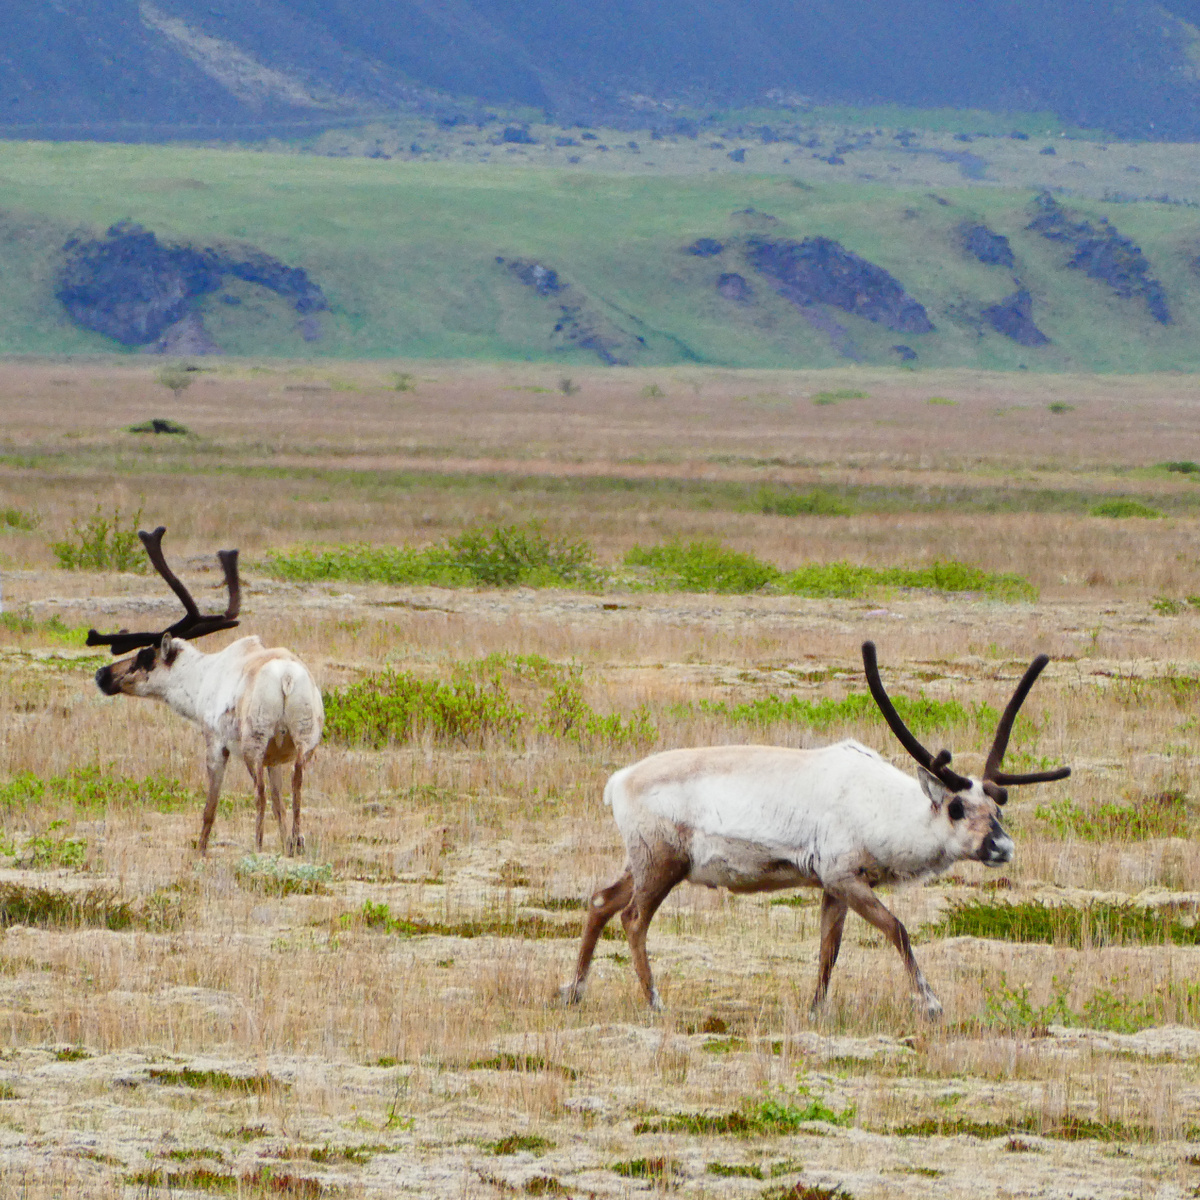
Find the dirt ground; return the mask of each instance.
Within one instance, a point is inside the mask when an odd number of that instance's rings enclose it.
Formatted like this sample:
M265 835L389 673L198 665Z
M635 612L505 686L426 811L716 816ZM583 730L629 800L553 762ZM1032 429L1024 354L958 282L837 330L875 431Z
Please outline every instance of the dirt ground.
M416 393L387 391L383 366L224 365L172 400L147 366L0 364L0 518L0 585L9 622L0 626L0 1030L0 1196L298 1195L823 1197L1187 1197L1200 1181L1200 947L1163 941L1025 942L933 932L940 915L969 897L1073 906L1122 901L1194 922L1200 903L1194 800L1200 635L1197 476L1160 466L1196 453L1200 392L1189 379L1027 381L967 375L596 373L568 398L541 369L419 368ZM651 749L734 740L810 746L850 735L912 766L880 721L749 726L697 702L845 696L862 690L860 644L874 638L890 692L1000 708L1035 652L1051 654L1013 752L1074 768L1068 782L1016 789L1005 815L1018 851L1001 873L964 862L933 883L886 893L947 1012L935 1025L917 1015L897 954L852 915L824 1018L809 1018L817 955L817 897L676 889L651 928L649 947L667 1008L645 1009L617 923L600 946L585 1002L568 1010L556 998L575 958L580 902L621 869L620 840L600 797L606 774ZM656 733L648 746L565 740L531 728L520 741L417 738L377 750L327 739L312 769L303 810L313 890L283 890L253 865L253 805L244 772L231 770L208 859L195 855L203 778L200 734L160 704L101 696L91 676L104 659L67 630L163 627L178 609L156 576L60 569L49 546L100 505L168 526L167 554L207 607L222 601L214 549L243 548L243 627L206 640L210 651L247 632L296 650L328 691L386 665L436 679L492 654L572 664L597 712L650 712ZM711 536L785 566L838 559L883 566L952 557L1031 580L1036 601L890 589L855 598L427 587L277 580L264 568L264 551L304 542L429 543L474 524L534 519L588 541L611 564L635 542ZM861 507L843 515L779 517L742 504L740 485L848 488ZM1184 826L1107 836L1054 822L1053 811L1147 810L1165 793L1184 796ZM128 927L12 916L14 899L66 894L135 913ZM961 771L979 771L995 711L941 733ZM82 770L129 786L102 803L48 785ZM1091 517L1088 503L1132 496L1167 513L1158 519ZM171 415L193 431L177 440L125 433L147 415ZM720 1127L707 1119L784 1110L784 1124ZM842 387L864 398L814 405L812 395ZM161 802L155 781L180 781L182 802ZM997 488L1020 502L988 509Z

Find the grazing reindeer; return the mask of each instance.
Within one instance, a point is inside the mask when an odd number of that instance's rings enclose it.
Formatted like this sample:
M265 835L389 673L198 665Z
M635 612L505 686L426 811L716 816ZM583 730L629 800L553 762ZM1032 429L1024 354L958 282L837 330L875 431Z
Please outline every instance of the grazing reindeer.
M266 649L257 636L242 637L217 653L207 654L188 644L192 639L237 626L240 600L236 550L218 551L230 600L224 614L201 615L193 598L166 563L160 544L166 527L159 526L153 533L138 532L152 564L185 606L185 616L162 632L101 634L89 630L87 646L107 645L115 655L137 648L139 653L96 671L96 684L107 695L123 694L164 700L173 710L201 727L206 742L207 796L198 846L200 854L206 854L225 768L231 752L240 754L253 780L257 795L256 846L261 851L266 802L264 772L270 781L273 811L278 823L283 850L290 855L304 848L300 829L301 789L304 769L321 739L324 715L320 692L304 664L286 649ZM281 768L292 761L292 828L287 833L281 797Z
M567 1003L580 1001L597 941L606 923L620 910L638 980L652 1008L662 1007L645 950L649 923L668 893L683 880L745 894L807 885L822 888L820 963L812 1009L815 1016L825 1000L849 907L893 942L930 1019L943 1011L916 962L905 927L872 893L876 885L923 879L967 858L995 866L1010 861L1014 847L998 820L998 806L1007 802L1006 786L1064 779L1071 769L1015 775L999 770L1017 712L1049 658L1039 655L1029 666L1001 718L980 780L968 779L950 770L951 753L930 754L903 724L880 681L874 643L867 641L861 648L870 691L895 735L920 766L916 780L852 739L811 750L745 745L673 750L655 754L612 775L603 792L626 845L627 863L620 879L591 896L574 979L561 990Z

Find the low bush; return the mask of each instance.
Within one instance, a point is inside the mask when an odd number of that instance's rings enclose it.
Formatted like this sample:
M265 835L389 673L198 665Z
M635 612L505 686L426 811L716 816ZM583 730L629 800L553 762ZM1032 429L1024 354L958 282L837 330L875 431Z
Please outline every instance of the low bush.
M1200 474L1200 463L1190 460L1177 460L1162 463L1160 466L1169 472L1189 475Z
M805 515L826 516L850 515L854 510L850 504L830 492L818 490L803 492L788 491L763 487L751 501L752 510L768 515L793 516Z
M1164 517L1164 513L1139 501L1127 498L1121 498L1102 502L1089 509L1089 516L1114 519L1135 518L1157 519Z
M407 672L398 672L388 669L325 695L326 733L334 740L380 748L425 732L437 738L476 741L492 735L515 741L525 714L514 704L499 681L483 685L462 677L449 682L421 679Z
M818 598L859 598L876 588L887 587L919 589L956 593L972 592L1007 600L1036 600L1038 593L1036 587L1020 576L1013 574L992 574L972 565L954 561L941 561L919 568L874 568L841 561L827 564L808 564L778 580L779 590L789 594Z
M869 394L862 391L851 389L837 389L818 392L810 397L812 404L819 406L832 405L845 400L869 399Z
M40 520L36 514L29 513L14 507L2 507L0 511L0 528L25 532L29 532L35 529Z
M114 774L112 766L91 765L72 769L65 774L43 778L30 771L21 772L0 784L0 813L9 810L22 811L34 805L68 805L79 812L100 813L110 806L133 805L161 812L173 812L195 802L195 792L180 781L163 775L148 776L140 779Z
M1037 807L1034 814L1060 838L1073 837L1092 842L1127 841L1142 841L1153 838L1184 837L1191 833L1192 821L1186 796L1180 789L1169 789L1150 795L1138 797L1134 803L1122 804L1106 801L1084 806L1069 798Z
M324 893L333 876L332 864L309 863L275 855L249 854L239 860L234 869L239 882L245 886L279 895Z
M695 541L688 543L672 541L655 547L635 546L626 554L625 565L632 567L648 568L650 572L650 588L656 590L731 593L747 593L760 590L780 577L780 569L750 554L734 550L712 541Z
M470 530L437 546L376 547L363 544L325 548L303 547L267 553L262 568L274 577L296 582L336 580L384 583L394 585L462 586L597 587L602 579L587 542L548 537L538 524Z
M818 1121L847 1127L853 1119L856 1111L852 1106L839 1114L817 1099L811 1098L806 1088L800 1088L794 1104L785 1097L748 1101L739 1108L725 1114L681 1113L640 1121L634 1125L634 1134L679 1132L695 1135L731 1135L744 1137L778 1135L797 1132L805 1123Z
M98 505L91 518L72 523L70 538L50 543L50 548L62 568L69 570L107 570L127 572L144 572L148 565L137 535L137 530L142 518L141 507L124 523L120 508L115 508L111 519L103 515L102 507Z
M579 744L602 742L616 748L650 745L657 737L657 730L646 707L641 705L629 718L623 718L619 713L599 714L584 699L578 674L573 673L553 687L545 702L538 730Z

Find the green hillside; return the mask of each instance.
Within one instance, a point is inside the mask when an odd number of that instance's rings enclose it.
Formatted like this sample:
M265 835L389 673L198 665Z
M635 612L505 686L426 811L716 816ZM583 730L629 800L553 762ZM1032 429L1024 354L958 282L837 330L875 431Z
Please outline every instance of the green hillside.
M983 187L913 192L866 183L817 184L767 175L664 177L141 146L1 143L0 153L0 352L31 354L124 351L114 340L72 324L54 293L67 239L98 237L114 222L131 219L169 243L253 247L309 274L328 300L316 340L306 341L286 299L251 282L236 280L195 302L210 336L228 354L263 356L424 357L597 361L595 347L556 329L566 305L625 361L646 365L691 360L733 366L824 366L846 362L825 327L834 321L866 363L897 362L895 344L911 346L918 366L1139 371L1200 367L1200 209L1160 203L1112 203L1061 197L1073 218L1111 225L1141 249L1169 304L1172 324L1160 324L1143 301L1067 265L1071 248L1026 228L1037 213L1032 192ZM888 271L926 309L935 331L905 334L825 305L806 315L749 262L748 238L780 242L826 237ZM1032 316L1050 344L1025 347L980 324L980 311L1014 292L1016 278L1032 298ZM986 265L963 251L960 227L969 220L1010 238L1013 266ZM520 277L533 263L558 273L560 292L542 295ZM684 249L701 237L721 243L722 253L700 258ZM721 276L740 276L747 294L735 300L717 289Z

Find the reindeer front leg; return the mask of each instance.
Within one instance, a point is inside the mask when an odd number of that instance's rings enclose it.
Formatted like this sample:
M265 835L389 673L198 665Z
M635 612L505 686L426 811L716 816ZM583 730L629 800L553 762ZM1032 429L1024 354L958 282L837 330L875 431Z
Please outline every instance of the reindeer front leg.
M228 748L212 739L207 746L206 766L207 770L207 794L198 846L199 853L203 856L207 854L207 847L216 812L218 799L229 754Z

